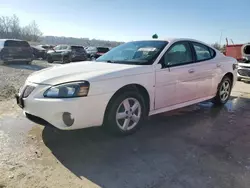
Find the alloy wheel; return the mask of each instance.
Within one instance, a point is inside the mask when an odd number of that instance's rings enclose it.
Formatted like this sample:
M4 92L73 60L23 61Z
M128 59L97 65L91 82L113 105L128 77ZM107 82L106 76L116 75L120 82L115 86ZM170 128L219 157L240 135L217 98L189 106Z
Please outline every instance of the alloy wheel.
M220 98L222 102L226 101L228 98L230 94L230 88L231 90L230 82L227 80L225 80L222 84L220 88Z
M141 117L142 112L142 108L140 102L135 98L128 98L124 100L123 100L119 106L116 112L116 122L119 127L121 130L126 131L133 129L139 122Z

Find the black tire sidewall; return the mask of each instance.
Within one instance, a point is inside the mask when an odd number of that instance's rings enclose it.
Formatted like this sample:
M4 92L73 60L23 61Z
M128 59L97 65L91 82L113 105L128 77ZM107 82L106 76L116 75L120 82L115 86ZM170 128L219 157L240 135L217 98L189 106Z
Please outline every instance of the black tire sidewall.
M47 55L47 59L48 63L53 63L52 57L49 55Z
M113 133L121 135L128 135L133 133L141 127L142 123L142 122L145 118L146 114L146 107L144 99L142 95L139 94L141 93L134 91L129 91L124 93L114 98L115 99L111 101L107 108L107 115L105 119L105 127L106 127ZM123 100L127 99L125 98L134 98L138 100L141 106L142 111L141 116L141 117L138 123L133 129L126 131L120 129L116 122L116 115L117 109Z
M70 63L70 58L67 54L66 56L63 56L63 61L61 61L65 64L66 63Z
M226 76L227 77L224 77L219 85L219 86L216 97L215 99L217 104L224 104L229 100L232 88L232 82L230 78ZM229 95L227 99L228 100L222 101L220 95L220 91L221 87L225 80L227 80L230 84L230 88Z

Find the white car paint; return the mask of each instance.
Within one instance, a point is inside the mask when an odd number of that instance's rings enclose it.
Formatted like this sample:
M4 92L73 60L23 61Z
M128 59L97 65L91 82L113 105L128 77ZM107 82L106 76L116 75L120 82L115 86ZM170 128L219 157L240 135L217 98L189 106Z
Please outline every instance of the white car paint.
M185 40L198 42L204 44L199 41L188 39L168 39L168 44L161 53L152 65L130 65L101 62L82 62L53 67L36 72L29 76L25 85L33 85L37 88L24 100L25 105L24 112L41 118L47 121L59 129L67 130L83 128L102 125L106 108L108 103L113 95L122 87L131 84L137 84L142 86L147 90L150 100L149 116L155 114L175 109L213 98L216 94L218 85L226 73L233 73L233 85L237 78L237 73L232 67L236 60L230 57L225 56L215 49L216 53L216 57L207 61L162 69L162 66L158 63L170 46L176 42ZM87 80L90 84L90 89L87 97L69 98L63 99L45 98L43 95L46 90L52 86L57 84L80 80ZM73 125L68 127L63 123L62 118L63 112L70 112L75 121Z

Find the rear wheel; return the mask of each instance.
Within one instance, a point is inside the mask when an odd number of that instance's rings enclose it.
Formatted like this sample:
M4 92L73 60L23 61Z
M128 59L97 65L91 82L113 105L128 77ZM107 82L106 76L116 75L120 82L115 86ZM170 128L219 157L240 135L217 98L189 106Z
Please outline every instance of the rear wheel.
M125 135L131 134L132 133L136 131L141 125L141 123L144 118L146 114L146 109L144 99L138 92L133 91L129 91L124 93L123 93L118 96L113 100L112 100L107 108L107 115L106 115L104 124L110 131L116 134Z
M225 76L222 80L220 84L219 85L218 90L216 96L213 101L214 104L219 104L217 105L225 104L228 100L230 97L232 87L232 83L231 79L227 76Z

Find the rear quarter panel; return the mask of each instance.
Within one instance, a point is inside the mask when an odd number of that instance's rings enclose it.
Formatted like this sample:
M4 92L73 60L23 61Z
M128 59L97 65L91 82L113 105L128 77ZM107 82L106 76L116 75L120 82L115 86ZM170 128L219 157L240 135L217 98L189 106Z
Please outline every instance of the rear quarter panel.
M236 64L237 64L237 60L234 58L226 56L223 54L219 54L217 58L218 63L222 64L221 65L221 70L222 72L220 76L220 80L226 75L224 74L231 73L233 74L233 86L236 82L237 78L237 69L233 69L233 65Z

